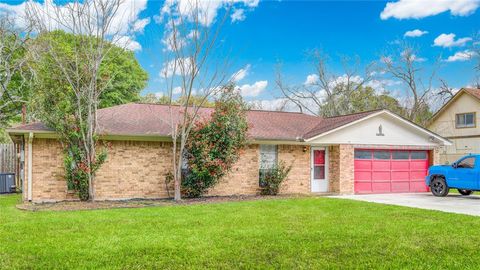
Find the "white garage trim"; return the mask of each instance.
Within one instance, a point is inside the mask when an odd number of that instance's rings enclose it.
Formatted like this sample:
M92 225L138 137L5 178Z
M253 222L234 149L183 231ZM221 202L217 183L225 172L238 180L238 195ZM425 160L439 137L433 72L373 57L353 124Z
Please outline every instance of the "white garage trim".
M305 140L307 142L312 142L317 141L322 138L327 136L327 135L335 133L364 121L383 115L386 115L393 118L410 127L416 131L432 138L432 144L441 145L451 145L450 141L428 130L417 125L412 122L401 117L387 110L384 110L371 114L365 117L349 123L339 127L326 132ZM328 142L331 143L342 143L340 142Z

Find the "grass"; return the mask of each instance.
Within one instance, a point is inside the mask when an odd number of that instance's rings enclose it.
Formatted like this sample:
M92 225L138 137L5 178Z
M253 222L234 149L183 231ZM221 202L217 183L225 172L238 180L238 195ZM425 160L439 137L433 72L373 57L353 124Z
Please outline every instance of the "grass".
M243 269L314 268L423 268L427 269L450 268L478 268L480 233L480 218L432 211L329 198L306 198L263 201L236 202L202 205L156 207L137 209L119 209L67 212L27 212L18 210L14 207L19 201L19 196L0 196L0 269L72 269L160 269L239 268Z

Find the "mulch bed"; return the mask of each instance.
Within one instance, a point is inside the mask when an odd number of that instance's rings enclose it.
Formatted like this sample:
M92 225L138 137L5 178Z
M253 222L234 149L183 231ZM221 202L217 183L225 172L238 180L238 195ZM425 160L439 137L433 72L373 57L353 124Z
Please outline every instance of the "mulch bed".
M19 210L34 211L66 211L89 210L101 209L124 208L133 208L154 207L163 206L186 205L204 204L228 202L247 201L266 200L291 198L312 197L308 195L290 195L264 196L255 195L253 196L216 196L191 199L187 199L177 202L170 199L138 199L114 201L95 201L91 202L71 201L67 201L52 203L23 203L16 206Z

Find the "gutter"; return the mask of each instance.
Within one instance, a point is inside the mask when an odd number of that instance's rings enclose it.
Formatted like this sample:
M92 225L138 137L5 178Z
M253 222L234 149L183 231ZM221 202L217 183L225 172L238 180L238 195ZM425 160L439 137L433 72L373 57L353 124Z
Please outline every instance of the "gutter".
M27 175L28 179L27 180L27 199L28 201L32 201L32 170L33 166L32 165L33 155L32 151L33 149L32 144L34 136L34 133L32 132L29 133L28 142L28 152L27 163L28 161Z

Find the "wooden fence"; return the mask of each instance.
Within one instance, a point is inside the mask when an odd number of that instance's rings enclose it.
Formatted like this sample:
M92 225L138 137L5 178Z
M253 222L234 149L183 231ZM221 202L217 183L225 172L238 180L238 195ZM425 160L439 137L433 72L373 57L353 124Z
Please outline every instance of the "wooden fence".
M13 144L0 144L0 173L14 173L16 172L17 164L16 165L17 160L16 156L15 145Z

